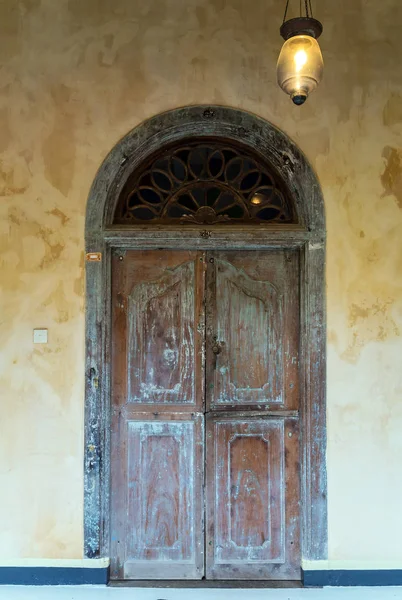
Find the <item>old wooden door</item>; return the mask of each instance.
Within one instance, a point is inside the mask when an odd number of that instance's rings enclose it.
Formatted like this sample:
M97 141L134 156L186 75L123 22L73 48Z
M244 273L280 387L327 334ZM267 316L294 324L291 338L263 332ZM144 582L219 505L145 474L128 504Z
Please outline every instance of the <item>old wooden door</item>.
M298 411L298 380L299 308L298 258L297 251L244 252L148 251L130 251L113 257L112 348L111 576L115 579L267 579L296 579L300 578L299 526Z
M114 256L112 263L112 375L113 400L112 404L111 517L111 537L112 577L120 579L147 578L163 579L202 578L204 570L203 498L204 460L203 406L204 402L204 367L202 358L204 343L204 262L202 254L196 252L156 251L143 252L129 251L123 256Z
M206 380L207 412L207 512L206 521L207 577L213 579L300 579L299 530L298 402L299 291L298 278L298 255L294 252L210 252L207 257L206 313L207 357Z

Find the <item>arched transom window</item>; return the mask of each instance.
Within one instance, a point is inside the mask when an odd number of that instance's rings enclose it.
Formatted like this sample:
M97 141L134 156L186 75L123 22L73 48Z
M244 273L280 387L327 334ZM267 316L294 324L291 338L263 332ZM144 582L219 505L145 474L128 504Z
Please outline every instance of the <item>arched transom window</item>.
M260 156L252 155L248 149L222 139L199 139L181 143L173 147L164 148L134 171L127 181L118 200L114 218L115 224L233 224L240 223L261 224L270 222L296 223L297 219L288 193L281 179Z

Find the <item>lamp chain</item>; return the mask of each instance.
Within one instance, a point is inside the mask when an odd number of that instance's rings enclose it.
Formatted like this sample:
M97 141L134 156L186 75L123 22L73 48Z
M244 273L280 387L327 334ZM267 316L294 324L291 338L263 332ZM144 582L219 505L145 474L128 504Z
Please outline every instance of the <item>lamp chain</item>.
M304 0L306 17L308 18L312 18L313 14L311 0ZM285 10L283 21L283 23L286 21L290 0L287 0ZM302 0L299 0L299 7L300 17L302 17Z
M287 11L288 11L289 3L290 0L287 0L284 16L283 23L286 21Z

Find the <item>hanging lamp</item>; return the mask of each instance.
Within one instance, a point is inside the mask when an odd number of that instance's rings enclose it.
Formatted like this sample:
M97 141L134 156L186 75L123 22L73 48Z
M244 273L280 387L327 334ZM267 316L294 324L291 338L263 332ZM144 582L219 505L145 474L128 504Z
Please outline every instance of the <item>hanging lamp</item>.
M320 47L317 41L323 30L322 24L312 16L311 0L304 0L304 15L302 8L302 4L300 0L300 16L286 20L290 0L287 0L283 22L279 32L285 41L280 52L277 65L277 78L279 86L289 95L295 105L303 105L310 93L316 89L322 78L323 72L323 60Z

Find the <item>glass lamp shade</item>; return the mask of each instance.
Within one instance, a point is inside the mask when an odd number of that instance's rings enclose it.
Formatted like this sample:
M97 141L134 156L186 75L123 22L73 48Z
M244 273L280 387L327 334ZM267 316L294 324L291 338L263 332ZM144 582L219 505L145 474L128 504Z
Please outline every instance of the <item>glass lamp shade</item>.
M323 60L320 48L316 38L302 34L293 36L286 40L282 47L278 60L277 67L277 77L279 86L289 95L294 103L299 105L304 103L310 93L315 90L322 78L323 72Z

